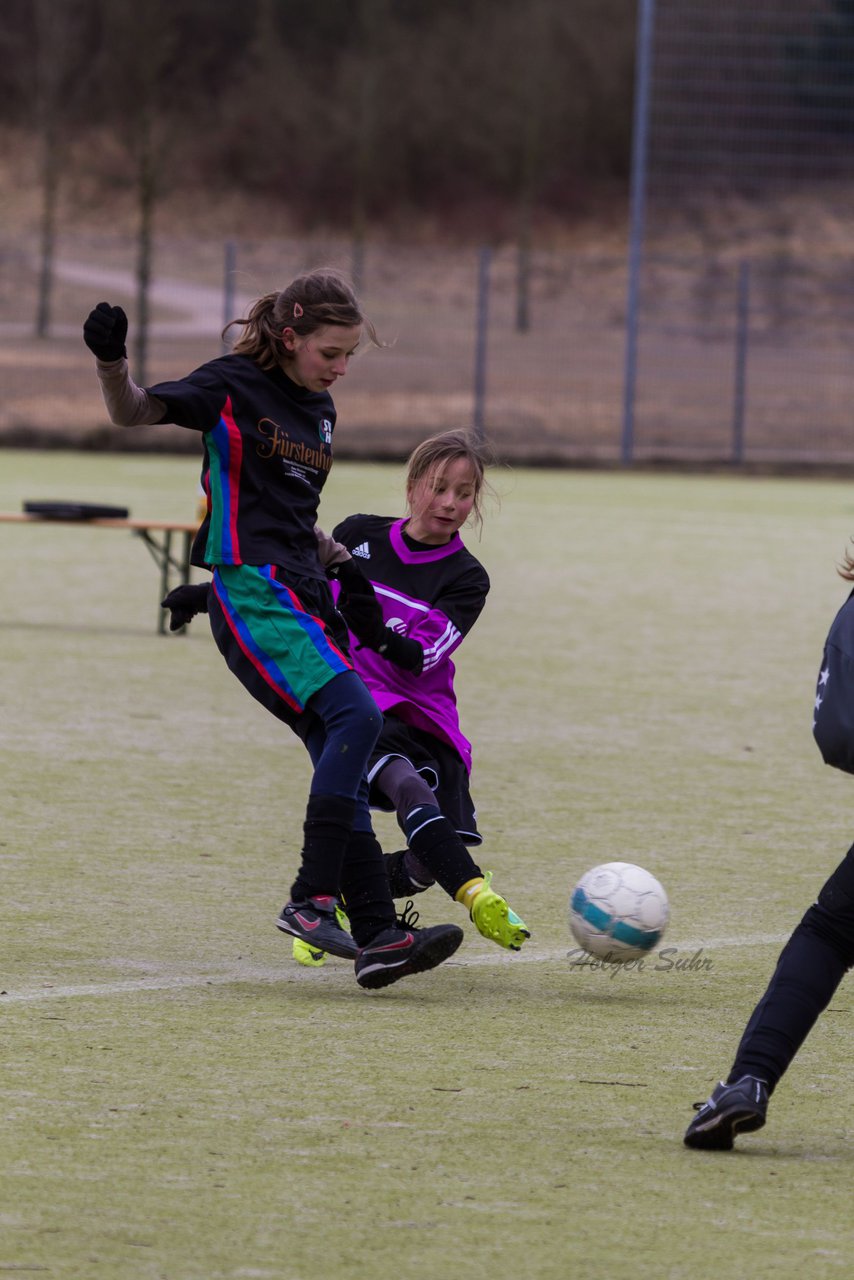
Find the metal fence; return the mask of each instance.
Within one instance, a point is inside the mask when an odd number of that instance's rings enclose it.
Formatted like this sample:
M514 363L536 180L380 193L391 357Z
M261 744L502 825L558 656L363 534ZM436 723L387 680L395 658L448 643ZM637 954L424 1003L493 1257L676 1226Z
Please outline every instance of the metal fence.
M621 372L624 342L625 254L535 252L521 267L511 251L371 245L362 256L360 297L385 346L356 358L334 394L339 414L337 454L400 458L429 432L456 426L474 427L493 441L500 457L535 462L618 457ZM33 338L37 271L35 244L0 244L6 275L16 277L16 287L0 290L4 393L0 400L0 442L73 445L87 447L197 448L186 432L159 428L128 433L109 428L81 331L84 315L101 298L126 306L132 319L128 350L134 375L145 384L177 376L222 352L223 322L244 313L249 301L310 266L331 265L349 272L352 265L347 244L275 240L211 242L160 237L156 243L149 309L151 317L144 364L134 320L134 244L128 239L64 235L57 248L52 316L46 339Z
M628 249L539 250L521 261L512 250L369 244L356 263L347 242L159 237L155 245L148 340L143 352L133 320L135 248L132 240L68 232L55 247L55 280L46 335L36 339L38 251L35 237L0 240L0 331L3 335L0 443L196 449L185 432L160 428L129 434L109 427L80 333L83 316L101 297L124 304L132 316L131 358L137 378L148 383L178 375L223 351L220 329L250 301L313 264L358 271L365 306L387 345L356 360L337 391L339 455L400 458L429 431L473 425L510 461L827 464L854 462L854 254L854 6L837 0L719 0L639 0L634 150Z
M829 462L854 460L854 367L850 358L854 329L851 193L854 182L854 8L828 0L754 0L750 5L702 0L640 0L622 443L623 461L651 455L723 459L728 461Z

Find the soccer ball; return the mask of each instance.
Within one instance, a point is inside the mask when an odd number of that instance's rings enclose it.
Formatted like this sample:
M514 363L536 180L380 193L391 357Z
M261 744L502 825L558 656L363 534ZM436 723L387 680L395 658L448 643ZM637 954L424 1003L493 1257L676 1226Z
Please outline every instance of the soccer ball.
M661 884L648 871L634 864L622 862L611 862L594 867L581 877L572 892L569 910L569 925L574 938L588 954L618 964L648 954L660 941L669 918L668 896Z

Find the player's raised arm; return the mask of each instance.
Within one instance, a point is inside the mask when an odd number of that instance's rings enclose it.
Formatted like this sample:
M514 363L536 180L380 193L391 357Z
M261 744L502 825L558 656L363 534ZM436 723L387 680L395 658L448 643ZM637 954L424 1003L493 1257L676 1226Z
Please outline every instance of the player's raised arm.
M130 376L127 358L126 342L128 330L128 320L124 309L101 301L88 315L83 326L84 342L96 358L96 370L104 400L111 422L121 426L155 425L162 420L165 410L164 403L136 384Z

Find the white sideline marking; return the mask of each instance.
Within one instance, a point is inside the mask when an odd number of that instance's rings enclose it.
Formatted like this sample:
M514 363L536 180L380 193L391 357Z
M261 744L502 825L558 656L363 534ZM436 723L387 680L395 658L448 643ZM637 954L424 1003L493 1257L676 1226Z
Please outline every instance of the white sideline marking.
M222 973L206 973L151 977L81 985L54 985L20 992L10 991L0 997L0 1011L7 1003L22 1003L61 998L88 997L200 987L252 981L279 981L292 975L290 969L237 969Z
M278 967L254 968L236 968L223 972L160 976L81 985L58 985L20 991L11 990L0 996L0 1010L10 1003L21 1004L60 999L97 997L153 991L164 991L251 982L284 983L299 979L308 979L317 971L303 969L288 958ZM567 946L547 951L523 949L518 955L503 950L461 959L455 957L445 963L453 967L495 966L509 964L558 962L577 951L572 939ZM789 934L757 934L746 937L730 937L674 941L664 940L658 951L673 948L683 955L701 950L710 953L723 948L781 945L788 940ZM342 974L347 972L343 961L340 965L333 959L327 973L334 973L336 966Z

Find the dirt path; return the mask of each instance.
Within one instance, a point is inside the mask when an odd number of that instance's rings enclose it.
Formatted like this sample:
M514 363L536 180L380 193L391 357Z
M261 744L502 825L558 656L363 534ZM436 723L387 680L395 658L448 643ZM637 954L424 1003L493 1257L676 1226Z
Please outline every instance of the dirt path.
M151 307L161 307L177 313L176 318L168 320L157 319L152 321L153 337L207 337L219 334L225 322L234 317L223 318L224 290L220 287L207 286L173 278L151 280L149 298ZM136 297L136 283L132 272L75 261L60 260L54 265L57 278L71 285L84 285L92 297L96 295L123 305ZM241 314L252 300L249 295L235 294L233 300L234 314Z

